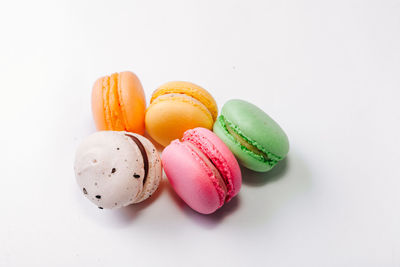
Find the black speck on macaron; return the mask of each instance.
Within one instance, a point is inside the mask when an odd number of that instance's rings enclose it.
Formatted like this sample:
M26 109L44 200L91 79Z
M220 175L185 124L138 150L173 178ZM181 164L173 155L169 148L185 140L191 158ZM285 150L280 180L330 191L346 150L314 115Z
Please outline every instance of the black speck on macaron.
M99 209L103 209L103 207L98 207Z
M86 194L87 194L87 191L84 187L83 189L83 193Z
M119 146L118 148L117 146L117 150L120 150Z
M133 177L136 178L140 178L140 175L135 173L134 173Z
M98 199L101 199L101 196L99 195L94 196Z
M116 168L112 168L111 173L115 173L116 172Z

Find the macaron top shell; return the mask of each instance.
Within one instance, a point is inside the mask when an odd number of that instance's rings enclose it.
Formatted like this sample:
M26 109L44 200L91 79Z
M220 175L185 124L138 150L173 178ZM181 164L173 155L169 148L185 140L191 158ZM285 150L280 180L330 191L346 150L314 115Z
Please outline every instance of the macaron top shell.
M126 132L101 131L93 134L84 139L77 149L74 166L77 183L86 197L96 205L101 208L117 208L121 207L144 200L155 191L161 178L162 173L160 160L157 153L145 138L135 134ZM144 151L147 157L142 156ZM134 139L140 141L135 143Z
M215 211L235 196L239 192L241 185L241 174L239 166L235 158L223 142L217 138L213 132L203 128L198 128L184 132L184 136L181 141L175 140L163 150L162 161L166 175L172 186L178 195L193 209L204 214L209 214Z
M190 82L176 81L171 81L173 82L168 82L159 87L156 91L153 92L150 102L152 103L155 99L162 95L171 94L184 94L193 98L197 100L205 106L210 112L212 116L214 121L216 120L218 114L218 110L217 105L214 99L210 94L210 93L203 88L197 85Z
M248 102L241 100L229 100L223 107L220 115L214 125L214 131L230 148L244 166L257 171L266 171L272 168L276 163L284 158L288 152L289 148L289 144L288 139L285 133L277 123L262 110L256 106Z
M92 91L92 111L95 123L98 130L110 130L135 132L140 134L144 134L144 118L146 105L144 92L141 84L137 76L131 72L122 72L99 78L94 84Z

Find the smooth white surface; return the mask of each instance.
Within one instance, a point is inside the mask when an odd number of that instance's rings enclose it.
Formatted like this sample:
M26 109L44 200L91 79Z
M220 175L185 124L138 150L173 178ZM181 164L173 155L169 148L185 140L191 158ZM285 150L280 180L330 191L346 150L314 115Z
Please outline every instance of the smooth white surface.
M4 1L0 3L1 148L0 209L0 266L307 266L400 266L400 141L400 1L377 0L301 1L183 1ZM141 79L148 99L157 86L169 80L188 80L203 86L214 95L220 108L230 98L241 98L257 104L280 123L290 137L291 149L288 160L268 174L258 174L243 170L244 182L240 196L213 215L205 216L194 213L173 194L166 180L151 201L119 211L100 210L84 198L76 184L72 167L75 149L82 138L95 131L90 108L90 93L93 82L100 76L123 70L133 70Z

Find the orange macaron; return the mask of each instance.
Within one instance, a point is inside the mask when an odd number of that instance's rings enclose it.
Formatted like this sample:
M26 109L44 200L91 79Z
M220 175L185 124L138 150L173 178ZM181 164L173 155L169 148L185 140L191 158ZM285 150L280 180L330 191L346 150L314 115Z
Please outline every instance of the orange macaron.
M145 128L145 113L146 105L145 96L141 82L134 73L127 71L125 72L115 73L109 76L105 76L97 79L93 86L92 93L92 111L97 130L129 131L143 135Z

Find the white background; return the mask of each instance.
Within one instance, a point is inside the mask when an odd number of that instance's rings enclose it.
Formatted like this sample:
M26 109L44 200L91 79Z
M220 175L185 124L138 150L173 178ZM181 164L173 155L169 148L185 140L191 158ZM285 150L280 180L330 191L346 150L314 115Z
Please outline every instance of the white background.
M1 120L0 145L0 266L279 266L364 266L400 266L400 141L400 1L364 0L313 1L309 0L237 1L183 1L1 1L0 6L0 116ZM74 152L81 139L95 131L90 108L90 93L93 82L99 77L123 70L133 70L142 81L148 102L153 89L170 80L186 80L199 84L211 92L220 107L230 98L240 98L255 103L276 119L289 136L291 148L288 158L270 173L260 174L243 169L243 186L239 196L213 215L206 216L195 213L180 201L165 180L153 198L141 204L116 211L99 210L84 198L76 184L73 171Z

